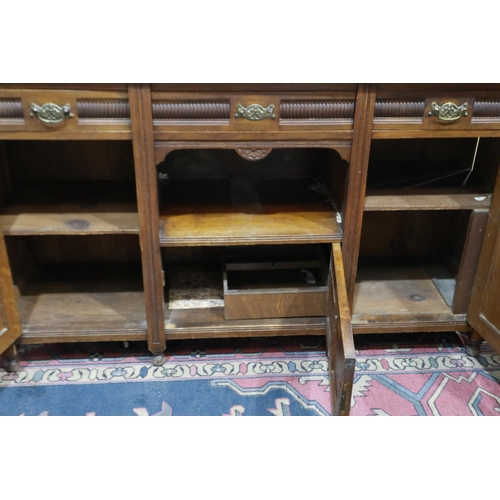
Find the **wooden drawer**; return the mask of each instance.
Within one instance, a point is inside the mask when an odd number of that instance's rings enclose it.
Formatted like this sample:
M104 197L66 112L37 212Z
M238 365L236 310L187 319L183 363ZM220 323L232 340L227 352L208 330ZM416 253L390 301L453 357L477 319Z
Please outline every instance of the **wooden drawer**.
M356 88L338 86L331 91L293 93L293 92L185 92L152 92L154 128L156 139L162 139L165 133L165 139L182 138L197 138L197 133L230 133L239 137L247 137L251 134L265 133L267 141L273 138L288 138L287 134L299 138L304 138L304 133L333 132L343 133L346 138L352 134Z
M105 138L118 138L127 139L131 138L130 112L127 92L115 91L32 89L0 89L0 137L25 139L34 138L79 139L88 137L95 138L100 134L105 134Z
M392 136L405 137L409 131L414 131L423 136L452 136L491 135L496 136L500 131L500 85L470 86L466 89L457 84L448 86L444 85L422 85L419 90L415 90L415 86L409 91L405 86L385 85L379 85L374 118L374 137Z
M326 309L327 279L328 273L327 265L319 252L319 247L310 247L306 245L292 250L288 249L269 250L260 254L252 249L232 250L226 261L223 280L224 285L225 319L249 319L324 316Z

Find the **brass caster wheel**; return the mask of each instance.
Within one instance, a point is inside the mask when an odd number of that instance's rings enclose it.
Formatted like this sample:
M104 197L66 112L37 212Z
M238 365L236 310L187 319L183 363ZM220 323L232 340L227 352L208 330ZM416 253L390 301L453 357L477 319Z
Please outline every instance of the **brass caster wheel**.
M21 369L19 362L16 358L12 358L14 359L5 360L5 364L4 367L5 371L10 372L19 372Z
M161 355L154 355L152 359L152 362L154 366L161 366L163 365L165 361L165 357L164 354L159 354Z
M470 343L466 345L465 350L467 354L468 355L472 357L478 357L480 353L480 347L478 344L474 343Z

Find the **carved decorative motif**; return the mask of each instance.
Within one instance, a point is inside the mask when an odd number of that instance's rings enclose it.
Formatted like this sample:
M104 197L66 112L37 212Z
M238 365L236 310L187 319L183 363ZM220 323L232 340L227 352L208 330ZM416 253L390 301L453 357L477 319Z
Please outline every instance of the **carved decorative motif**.
M381 101L375 103L375 118L423 118L425 107L425 101L411 102Z
M458 105L452 102L448 102L441 105L439 105L435 102L431 102L431 107L429 112L429 116L437 116L438 120L446 122L453 122L458 120L463 116L467 116L468 103L466 102L461 105Z
M476 101L473 110L473 117L476 118L500 118L500 101Z
M130 107L128 102L118 101L103 102L85 101L79 101L77 104L77 110L79 119L117 119L128 120L130 117Z
M49 102L44 104L40 106L34 103L31 104L31 110L30 117L37 117L41 121L46 124L58 124L62 122L67 117L75 117L71 111L69 104L66 104L62 106Z
M230 120L230 106L229 102L173 102L169 103L165 102L153 103L152 108L153 114L153 118L157 120L220 120Z
M23 117L23 111L22 104L21 100L0 100L0 119L17 119L15 118L22 119Z
M250 161L258 161L263 159L269 155L273 148L239 148L235 151L243 158Z
M285 120L326 120L353 119L354 113L354 102L323 102L325 101L309 102L294 101L292 102L282 102L280 106L280 119Z
M235 105L237 111L235 115L236 118L244 118L251 121L259 121L268 118L273 119L275 118L274 109L274 104L271 104L265 107L259 104L255 103L246 107L240 104Z

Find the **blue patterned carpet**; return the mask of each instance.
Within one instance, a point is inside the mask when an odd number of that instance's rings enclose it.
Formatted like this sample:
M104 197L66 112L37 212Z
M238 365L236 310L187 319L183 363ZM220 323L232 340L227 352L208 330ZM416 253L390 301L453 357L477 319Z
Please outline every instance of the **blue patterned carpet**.
M145 343L133 343L127 348L121 343L77 344L34 346L21 346L21 371L12 375L0 369L0 415L108 415L153 416L188 415L279 416L284 415L317 416L330 415L330 397L324 339L316 337L297 338L194 341L171 341L165 366L153 367ZM451 333L438 335L366 336L356 338L357 360L351 415L500 415L500 356L484 345L479 359L468 357L456 334Z

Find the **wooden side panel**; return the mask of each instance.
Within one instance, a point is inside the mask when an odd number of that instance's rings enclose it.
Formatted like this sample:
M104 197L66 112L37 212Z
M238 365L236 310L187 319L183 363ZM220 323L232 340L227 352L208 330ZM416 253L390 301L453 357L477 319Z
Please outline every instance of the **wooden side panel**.
M452 310L454 314L459 314L466 313L479 260L481 247L483 242L488 215L488 210L473 210L470 215L465 240L463 247L463 252L456 278L455 292L452 305Z
M332 247L332 255L330 264L328 290L327 295L326 332L332 403L332 416L345 416L349 415L354 377L355 365L355 354L349 306L345 281L342 256L340 244L334 243Z
M476 276L467 318L472 327L492 346L500 352L500 232L500 169L499 171L496 186L486 228L484 241L479 261L478 271Z
M0 312L0 354L7 350L20 336L22 332L17 305L17 301L10 268L4 237L0 227L0 301L1 305Z

